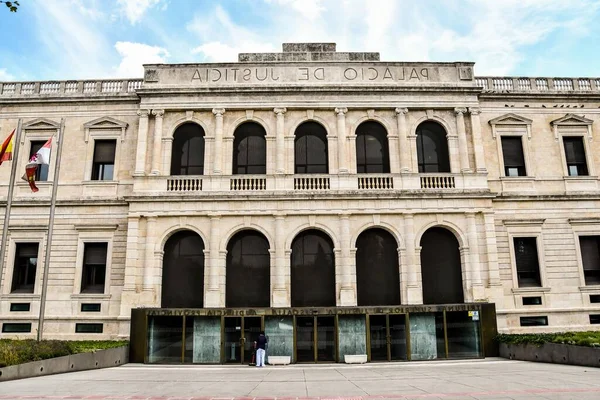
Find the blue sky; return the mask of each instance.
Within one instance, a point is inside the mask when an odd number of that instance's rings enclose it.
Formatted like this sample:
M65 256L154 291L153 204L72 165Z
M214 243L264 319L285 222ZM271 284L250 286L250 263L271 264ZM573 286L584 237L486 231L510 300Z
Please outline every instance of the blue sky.
M0 49L0 80L58 80L89 78L142 77L142 63L236 62L238 52L281 51L281 42L336 42L339 51L380 51L382 61L474 61L476 76L600 76L600 0L273 0L19 0L21 5L17 13L10 13L0 4L0 23L3 39Z

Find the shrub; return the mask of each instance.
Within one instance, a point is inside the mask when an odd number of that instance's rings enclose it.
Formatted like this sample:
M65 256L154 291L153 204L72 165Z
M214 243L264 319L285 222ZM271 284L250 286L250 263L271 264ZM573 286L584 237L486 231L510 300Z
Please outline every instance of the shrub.
M501 343L512 344L531 344L539 346L543 345L545 343L556 343L567 344L590 347L600 347L600 331L593 331L589 332L565 332L553 333L531 334L501 334L497 335L496 340Z

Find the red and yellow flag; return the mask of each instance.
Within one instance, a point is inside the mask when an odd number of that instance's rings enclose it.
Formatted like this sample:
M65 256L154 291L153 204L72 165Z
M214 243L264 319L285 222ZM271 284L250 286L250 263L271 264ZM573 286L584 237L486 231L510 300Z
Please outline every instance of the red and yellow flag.
M0 164L1 166L2 162L12 160L13 144L13 137L15 132L13 129L13 131L5 140L2 144L0 148Z

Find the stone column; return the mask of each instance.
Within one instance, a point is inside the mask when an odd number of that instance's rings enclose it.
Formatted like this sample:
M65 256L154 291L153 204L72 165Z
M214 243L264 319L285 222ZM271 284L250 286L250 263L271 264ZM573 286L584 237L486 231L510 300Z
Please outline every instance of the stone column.
M348 173L348 169L346 153L346 130L345 115L348 111L348 109L344 107L340 108L335 108L335 112L337 115L337 125L338 147L338 173L343 174Z
M403 261L406 269L407 285L406 284L408 298L403 301L407 304L422 304L422 291L418 276L417 265L417 256L416 252L417 248L415 241L414 224L414 217L411 213L404 216L405 242L406 252L406 260Z
M159 175L160 173L161 154L162 136L162 126L163 122L164 110L153 110L152 113L155 117L154 137L153 150L152 162L152 166L151 175Z
M471 172L468 155L468 146L467 142L465 125L464 120L464 114L468 110L465 108L455 108L454 111L456 115L457 127L458 142L459 150L460 168L461 172Z
M479 245L477 232L476 217L475 213L467 213L468 231L467 235L469 244L469 262L471 269L471 281L473 300L475 301L482 300L485 296L481 278L481 268L479 254Z
M471 116L472 136L475 159L475 168L476 172L481 173L486 173L487 171L485 161L485 156L483 142L481 134L481 124L479 114L480 116L481 110L478 108L472 108L472 106L469 110Z
M286 172L285 169L285 118L286 108L274 108L274 112L276 115L277 122L276 129L276 174L283 174Z
M488 288L485 290L489 293L487 297L488 301L497 303L497 308L503 308L504 298L503 288L501 282L498 261L498 256L496 234L494 215L491 211L483 214L484 218L485 230L488 276Z
M447 135L447 139L450 162L450 169L451 173L460 173L459 150L458 139L457 135L454 135L449 132Z
M145 260L143 280L143 291L153 290L153 275L156 261L154 252L154 248L156 236L156 228L157 216L148 216L147 219L146 240L145 245Z
M139 117L139 122L137 144L136 156L135 169L134 175L143 176L145 172L146 152L148 135L148 117L151 110L141 109L136 112Z
M208 286L204 303L205 307L219 307L221 300L219 282L219 261L220 255L219 251L220 233L220 215L210 215L210 245Z
M285 214L277 214L275 217L275 273L271 307L290 307L290 300L288 294L288 290L286 286L286 278L289 274L289 271L286 271L285 262Z
M349 214L342 214L339 216L340 220L340 237L341 247L340 252L341 256L339 261L335 261L340 263L341 276L340 289L340 302L339 306L356 306L357 302L356 294L353 285L353 276L356 276L356 270L353 271L352 264L350 258L350 242L351 238L350 231Z
M222 152L223 130L223 116L225 112L225 108L214 108L212 111L215 116L216 123L215 130L214 147L213 160L213 174L218 175L222 173Z
M406 122L406 115L408 112L408 108L396 108L395 110L397 118L398 142L398 153L400 156L400 172L417 172L417 170L411 170L411 160L413 153L416 158L417 153L416 150L416 136L414 142L410 144L408 138L409 134Z

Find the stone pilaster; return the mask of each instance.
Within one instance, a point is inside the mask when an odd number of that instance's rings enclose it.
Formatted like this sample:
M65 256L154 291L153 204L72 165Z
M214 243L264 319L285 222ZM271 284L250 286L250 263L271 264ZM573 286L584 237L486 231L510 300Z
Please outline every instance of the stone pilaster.
M486 173L487 171L485 161L485 156L482 137L481 134L481 124L479 116L481 112L479 108L474 108L470 107L469 110L471 118L472 134L473 145L475 158L475 168L476 172L481 173Z
M286 271L285 252L285 215L275 215L275 267L274 269L275 273L271 306L274 307L290 307L290 299L289 292L286 285L287 278L289 274L289 270Z
M219 252L220 232L220 215L211 215L210 220L210 241L208 286L206 291L204 305L206 307L220 307L221 300L219 282L219 260L220 256Z
M407 271L407 299L403 300L405 304L422 304L423 300L421 285L419 281L419 277L417 259L417 248L415 243L414 222L414 217L411 213L404 216L404 223L406 247L406 260L403 262Z
M136 291L138 272L139 268L143 267L144 253L140 247L139 243L139 239L141 235L140 228L140 217L136 216L129 216L127 222L127 234L125 266L123 290L121 296L120 318L129 318L131 313L131 308L139 303L139 300Z
M222 174L222 156L223 128L223 116L225 112L225 108L214 108L212 111L215 116L215 136L214 141L213 164L213 174L218 175Z
M468 155L468 147L466 135L466 131L464 119L464 114L468 110L465 108L455 108L454 111L456 115L457 130L459 151L460 167L460 172L471 172Z
M340 301L339 306L356 306L357 302L357 297L352 282L352 275L356 276L356 271L351 269L354 263L351 263L350 256L350 242L351 238L349 216L348 214L340 214L340 225L341 259L339 260L341 273L340 292Z
M286 173L285 168L285 118L286 108L274 108L274 112L276 115L277 122L276 129L276 174L282 174Z
M145 109L141 109L136 112L139 117L139 122L137 142L136 157L135 170L134 175L141 176L145 175L146 150L147 146L148 134L148 118L150 110Z
M344 107L340 108L335 108L335 112L337 115L337 123L338 151L338 173L348 173L346 141L346 128L345 115L348 111L348 109Z
M488 286L486 290L488 294L488 301L498 303L497 306L499 308L503 306L503 288L501 282L498 261L498 256L494 213L488 212L483 214L484 218L487 260L488 276Z
M473 300L478 301L484 300L485 296L484 290L481 277L481 267L479 255L479 250L480 250L477 232L476 217L475 213L467 213L466 215L468 224L467 231L469 246L469 261L471 269L471 284Z
M148 291L153 290L153 275L155 268L156 261L155 257L154 248L156 240L156 230L157 216L148 216L147 219L146 235L145 248L145 258L143 280L143 290Z
M409 134L406 121L406 115L408 112L408 108L404 108L400 107L395 109L397 120L398 142L398 153L400 156L400 172L417 172L417 170L411 170L411 162L412 154L414 154L416 159L417 150L416 152L416 136L414 142L414 146L410 146L408 138Z
M158 175L162 172L160 170L161 158L162 136L163 117L164 115L164 110L153 110L152 113L155 117L154 137L153 148L152 162L152 166L151 175Z

